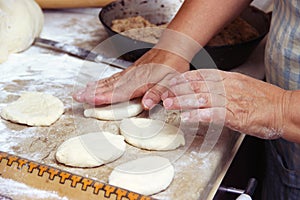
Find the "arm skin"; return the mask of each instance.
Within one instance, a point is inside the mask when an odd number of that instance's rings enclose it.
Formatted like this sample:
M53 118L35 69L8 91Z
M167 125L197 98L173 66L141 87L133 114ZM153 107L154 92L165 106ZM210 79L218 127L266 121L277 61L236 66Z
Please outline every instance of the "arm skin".
M161 101L161 94L166 90L163 82L175 75L189 70L189 59L199 50L201 45L203 46L220 30L228 23L234 19L250 2L250 0L228 0L224 1L216 0L186 0L177 14L167 28L171 31L180 33L184 36L181 39L177 34L173 35L165 32L156 47L149 51L131 66L127 69L114 75L111 77L90 83L82 90L74 93L73 98L77 101L97 105L107 104L124 101L137 97L143 97L142 102L145 109L149 109ZM186 55L181 55L185 50L188 50ZM179 46L179 52L177 51Z
M288 91L268 83L241 74L210 69L211 70L202 70L190 71L171 79L169 90L162 95L164 107L170 109L182 110L182 120L192 122L198 122L211 123L209 122L221 123L234 130L247 134L266 139L275 139L281 137L289 141L300 143L300 108L299 104L300 94L300 90L296 91Z
M300 108L299 104L300 94L300 90L296 90L298 91L287 91L285 97L283 104L284 111L282 115L283 115L283 125L282 129L284 134L281 136L285 139L289 141L295 142L300 144Z
M186 0L179 11L176 15L174 20L169 24L168 29L174 30L182 33L192 38L196 41L203 46L216 34L226 25L229 23L240 14L242 10L246 8L251 2L250 0L226 0L222 1L218 0Z

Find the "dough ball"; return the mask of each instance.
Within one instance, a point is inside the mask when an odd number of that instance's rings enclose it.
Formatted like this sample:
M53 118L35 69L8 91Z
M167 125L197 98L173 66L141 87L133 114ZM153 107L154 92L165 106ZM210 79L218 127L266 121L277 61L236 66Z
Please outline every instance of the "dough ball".
M130 161L120 165L115 168L112 172L109 177L109 184L117 186L123 188L145 195L151 195L159 192L166 189L171 183L174 177L174 168L171 164L168 159L162 157L156 156L150 156Z
M25 124L31 126L49 126L55 122L62 115L64 111L64 106L61 100L56 97L52 96L52 95L39 92L26 92L21 94L20 98L3 108L1 112L1 117L5 119L16 123Z
M42 29L44 21L42 10L34 0L0 0L0 63L4 62L7 58L8 54L22 51L28 48L33 42L34 38L38 36Z
M108 132L97 132L93 133L90 133L71 138L62 143L58 148L55 155L57 161L64 164L68 166L79 167L94 167L109 163L117 159L122 156L125 151L126 147L126 143L124 141L124 137L120 135L116 135Z
M84 116L87 117L91 117L96 118L102 120L120 120L122 119L131 117L136 116L142 112L143 108L141 104L140 99L137 99L126 102L123 102L109 105L93 107L91 108L86 108L84 111Z
M185 141L183 132L178 128L162 121L144 118L131 118L129 119L123 119L120 124L120 133L124 136L126 141L130 144L137 147L144 149L151 150L173 150L177 148L182 145L185 145Z

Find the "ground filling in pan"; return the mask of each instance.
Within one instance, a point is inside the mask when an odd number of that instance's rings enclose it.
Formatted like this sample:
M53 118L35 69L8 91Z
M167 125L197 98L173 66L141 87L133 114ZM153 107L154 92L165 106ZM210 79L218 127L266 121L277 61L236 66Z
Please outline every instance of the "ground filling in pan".
M152 23L141 16L135 16L137 17L132 17L121 19L116 19L112 21L112 25L111 27L115 32L120 33L131 38L147 42L153 43L157 43L158 40L164 28L166 28L167 24L157 25ZM210 46L215 46L232 45L240 43L251 40L259 36L258 31L243 19L240 16L227 26L220 32L211 39L207 45ZM151 27L154 29L142 29L144 28L148 28Z

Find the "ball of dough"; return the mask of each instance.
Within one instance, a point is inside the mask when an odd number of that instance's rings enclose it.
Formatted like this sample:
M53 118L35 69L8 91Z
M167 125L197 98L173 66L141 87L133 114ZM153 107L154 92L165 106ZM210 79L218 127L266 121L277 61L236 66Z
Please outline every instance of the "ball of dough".
M22 51L28 48L33 42L34 38L38 36L42 29L44 21L42 10L34 0L0 0L0 63L4 62L7 58L8 54Z
M166 189L171 183L174 177L174 168L171 164L168 159L162 157L156 156L150 156L146 157L127 162L116 167L112 172L109 177L109 184L123 188L145 195L151 195L159 192Z
M130 118L128 119L123 119L120 124L120 133L124 136L126 141L130 144L139 148L150 150L173 150L177 148L182 145L185 145L185 141L183 132L178 128L159 120L155 120L146 118Z
M1 117L5 119L16 123L25 124L31 126L49 126L55 122L62 115L64 111L64 106L61 100L56 97L52 96L52 95L39 92L26 92L21 94L20 98L5 107L1 110Z
M125 151L126 147L126 143L124 141L124 137L120 135L116 135L109 132L96 132L94 133L90 133L71 138L62 143L57 150L55 155L57 161L64 164L68 166L79 167L94 167L102 165L113 161L117 159L122 156Z
M141 104L140 99L136 99L130 101L112 104L111 105L99 106L84 109L84 116L87 117L91 117L96 118L102 120L120 120L122 119L131 117L136 116L142 112L143 108Z

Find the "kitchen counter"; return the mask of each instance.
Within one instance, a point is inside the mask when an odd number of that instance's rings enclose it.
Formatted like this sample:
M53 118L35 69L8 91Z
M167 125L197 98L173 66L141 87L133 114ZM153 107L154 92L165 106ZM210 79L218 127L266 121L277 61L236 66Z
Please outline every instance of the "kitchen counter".
M9 59L1 65L0 85L1 89L0 100L0 108L17 99L20 93L27 91L37 91L51 94L61 99L65 106L65 112L59 120L49 127L30 127L9 122L1 119L0 124L0 194L15 199L72 199L79 199L75 191L79 191L88 198L92 199L99 195L98 199L116 199L118 189L111 192L114 196L110 195L106 196L101 193L95 194L95 185L101 183L106 185L112 168L121 163L145 155L158 155L170 158L175 168L175 178L168 189L151 197L158 199L212 199L245 135L220 127L208 127L179 124L185 130L186 146L170 152L149 152L132 147L128 145L125 155L111 164L94 168L73 168L58 164L55 160L55 152L58 146L68 138L93 131L106 130L118 131L118 122L107 122L83 117L83 105L73 101L71 97L73 91L84 86L88 81L97 80L111 75L121 70L102 64L98 64L82 60L59 52L33 45L27 50L21 53L10 55ZM100 9L87 9L45 10L45 24L41 37L79 46L88 49L93 49L108 37L97 16ZM259 79L264 79L264 71L262 61L264 43L262 43L253 54L248 62L233 70L247 74ZM43 170L48 173L50 169L70 173L72 177L81 177L79 183L88 179L93 181L93 190L82 187L68 183L64 184L61 180L51 179L51 174L40 179L36 178L41 171L41 166L47 167ZM157 109L149 116L160 118L161 110ZM170 123L179 123L170 116ZM136 199L129 197L125 190L127 199ZM22 159L25 164L20 166ZM37 169L36 173L31 172Z

